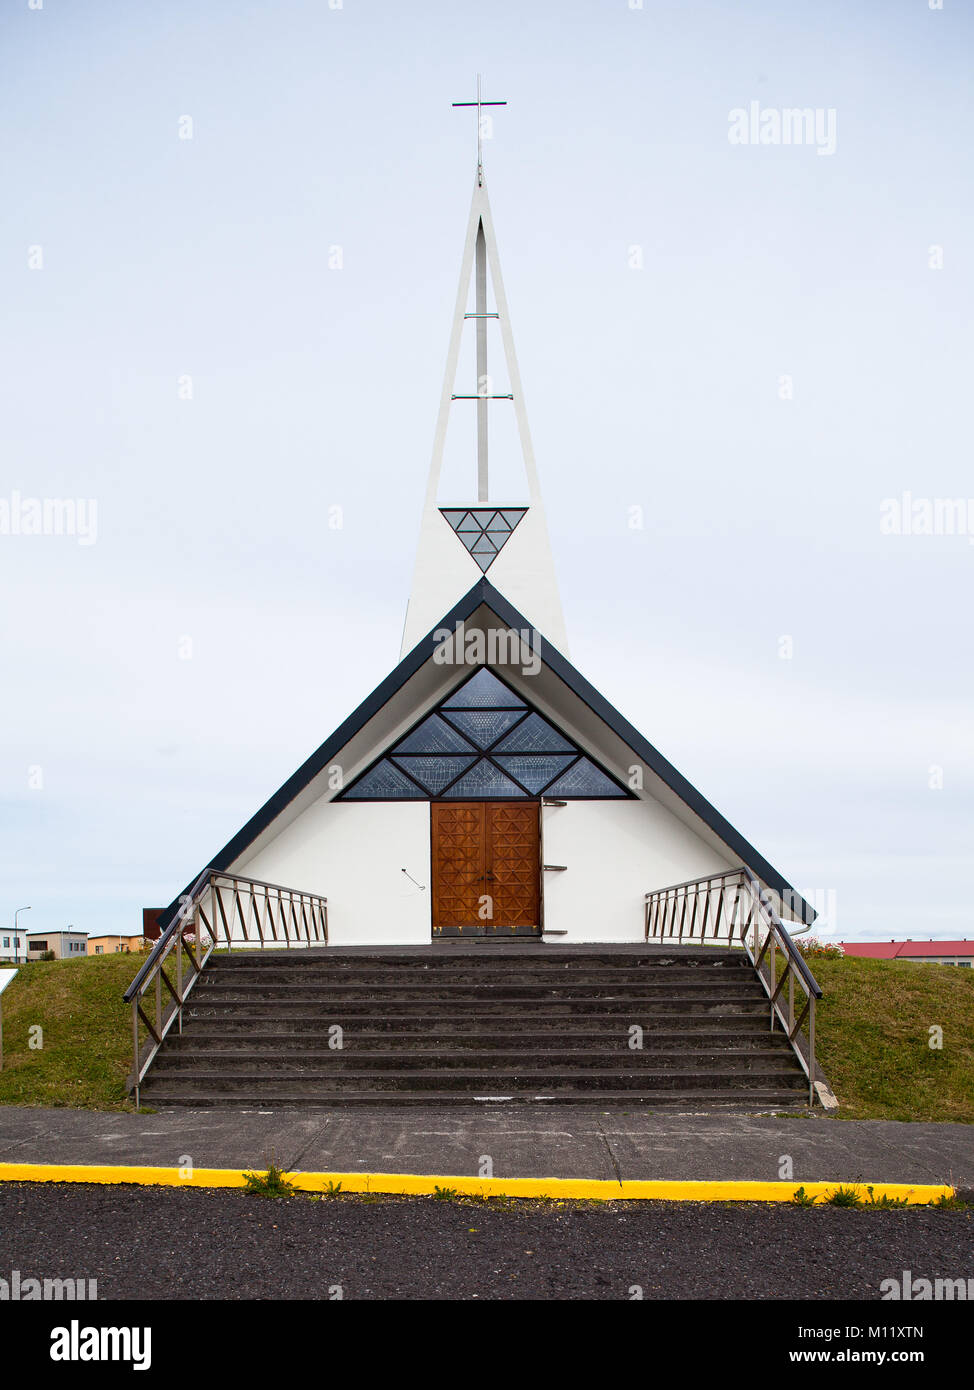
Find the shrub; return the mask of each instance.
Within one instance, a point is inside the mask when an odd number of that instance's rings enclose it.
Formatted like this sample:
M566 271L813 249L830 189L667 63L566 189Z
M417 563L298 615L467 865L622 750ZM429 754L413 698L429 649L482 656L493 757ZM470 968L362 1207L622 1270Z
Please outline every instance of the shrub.
M282 1170L272 1162L266 1174L245 1172L246 1191L251 1194L272 1198L288 1198L294 1195L295 1189Z

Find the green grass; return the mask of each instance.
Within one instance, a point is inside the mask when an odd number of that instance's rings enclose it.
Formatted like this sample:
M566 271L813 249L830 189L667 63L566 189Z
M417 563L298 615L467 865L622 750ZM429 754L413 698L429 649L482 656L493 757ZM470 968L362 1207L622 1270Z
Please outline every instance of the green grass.
M974 1122L974 970L847 957L843 959L812 958L809 962L825 993L817 1012L817 1057L840 1101L839 1118ZM131 1013L120 997L143 959L134 955L113 955L25 965L3 995L4 1065L0 1075L0 1104L120 1110L133 1108L124 1088L131 1063ZM44 1047L38 1051L28 1048L29 1028L37 1023L44 1029ZM943 1049L929 1048L930 1026L943 1028Z
M848 957L838 960L815 958L808 962L824 992L816 1014L817 1058L840 1102L839 1118L974 1123L974 969ZM935 1024L943 1029L943 1049L931 1049L929 1029Z
M114 1110L134 1108L125 1093L125 1082L131 1067L131 1010L121 996L145 958L134 954L115 954L60 961L31 963L18 967L19 973L3 993L3 1067L0 1071L0 1104ZM43 1047L34 1050L28 1046L31 1026L39 1024L43 1031Z

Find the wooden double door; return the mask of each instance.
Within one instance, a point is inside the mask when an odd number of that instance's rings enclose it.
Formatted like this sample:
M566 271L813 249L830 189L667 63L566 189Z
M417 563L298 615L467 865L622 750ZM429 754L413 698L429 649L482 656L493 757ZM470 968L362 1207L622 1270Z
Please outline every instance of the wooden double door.
M491 802L431 802L432 888L433 936L540 936L541 924L540 801L522 800Z

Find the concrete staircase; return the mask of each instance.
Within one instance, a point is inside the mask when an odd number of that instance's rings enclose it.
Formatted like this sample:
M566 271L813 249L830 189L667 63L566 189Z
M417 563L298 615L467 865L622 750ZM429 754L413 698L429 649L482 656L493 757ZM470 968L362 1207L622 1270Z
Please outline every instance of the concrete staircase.
M744 953L721 948L593 947L478 942L391 950L340 949L239 953L213 958L186 1004L183 1034L170 1034L141 1086L141 1103L151 1106L310 1106L462 1104L495 1101L642 1105L650 1107L784 1109L807 1106L807 1081L782 1032L770 1032L767 997ZM633 1025L642 1030L642 1048L630 1047Z

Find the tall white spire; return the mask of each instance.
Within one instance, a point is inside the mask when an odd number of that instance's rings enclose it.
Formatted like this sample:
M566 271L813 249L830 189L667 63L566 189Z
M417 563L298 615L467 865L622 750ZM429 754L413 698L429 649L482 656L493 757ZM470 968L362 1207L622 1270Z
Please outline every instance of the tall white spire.
M412 590L407 611L402 648L402 656L426 635L483 573L558 650L567 653L567 641L497 249L482 162L481 111L482 103L478 78L478 102L457 104L478 106L478 161L435 433ZM488 409L497 401L495 408L514 409L525 475L526 497L491 496L488 462ZM472 465L470 495L440 500L439 492L450 409L469 410L469 401L476 404L476 490ZM511 392L499 396L492 393L487 361L487 326L494 321L499 325ZM473 321L476 338L476 390L458 391L456 378L464 326ZM471 278L475 276L474 310L468 310ZM495 308L488 306L488 272Z

